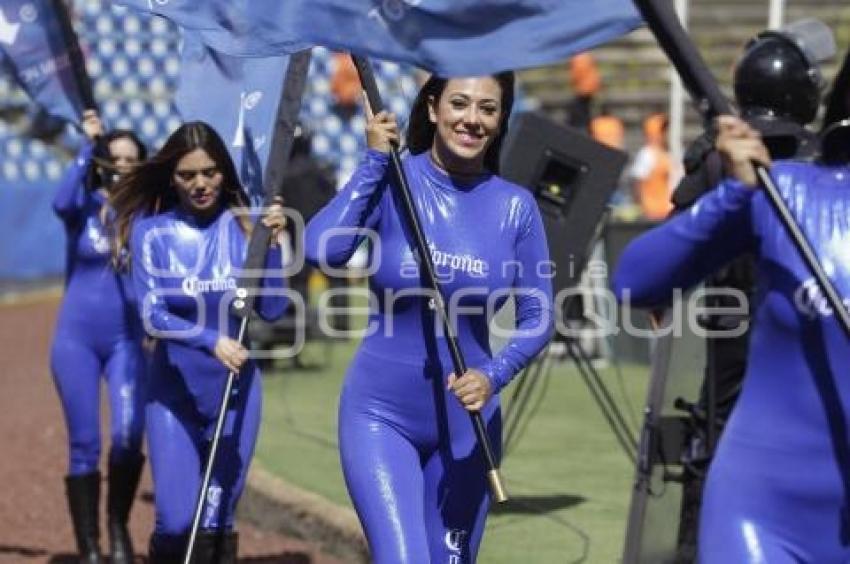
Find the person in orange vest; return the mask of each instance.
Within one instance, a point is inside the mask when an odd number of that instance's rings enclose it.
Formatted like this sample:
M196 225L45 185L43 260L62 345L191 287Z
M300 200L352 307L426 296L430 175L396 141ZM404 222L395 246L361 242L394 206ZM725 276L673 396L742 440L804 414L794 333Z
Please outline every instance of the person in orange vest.
M332 61L332 74L330 82L330 90L336 105L336 109L342 115L350 118L355 112L360 99L362 90L358 74L350 56L346 53L334 53Z
M593 118L590 123L590 134L593 139L609 147L622 150L624 147L624 126L622 120L610 113L610 109L607 104L603 104L599 115Z
M649 115L644 122L645 145L638 151L630 171L630 176L633 181L634 197L640 208L644 218L655 221L659 221L667 217L673 207L671 203L670 177L673 169L673 164L667 148L667 115L660 113Z

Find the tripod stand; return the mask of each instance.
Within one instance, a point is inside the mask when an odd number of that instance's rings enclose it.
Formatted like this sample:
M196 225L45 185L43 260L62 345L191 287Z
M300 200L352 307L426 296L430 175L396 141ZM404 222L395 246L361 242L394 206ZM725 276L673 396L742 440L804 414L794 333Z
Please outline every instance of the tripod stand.
M572 335L557 334L550 347L525 369L511 397L510 403L505 413L504 451L506 456L514 448L525 431L546 395L553 361L561 361L570 360L576 368L621 448L633 464L636 460L638 443L636 438L613 395L597 370L579 339ZM564 313L574 311L573 306L580 296L573 296L565 302ZM553 344L558 345L561 350L557 352L553 351ZM533 403L536 390L540 388Z
M670 332L659 338L653 352L652 373L647 395L623 558L623 563L664 562L683 564L693 562L695 557L697 522L703 477L708 466L719 427L726 416L715 406L725 406L732 399L723 385L719 391L716 386L719 357L714 347L732 344L730 340L707 340L702 333L686 331L680 336ZM676 299L659 323L665 327L674 316L673 312L687 297ZM700 318L700 325L703 330L716 328L717 318ZM682 398L698 398L702 386L702 398L691 403Z

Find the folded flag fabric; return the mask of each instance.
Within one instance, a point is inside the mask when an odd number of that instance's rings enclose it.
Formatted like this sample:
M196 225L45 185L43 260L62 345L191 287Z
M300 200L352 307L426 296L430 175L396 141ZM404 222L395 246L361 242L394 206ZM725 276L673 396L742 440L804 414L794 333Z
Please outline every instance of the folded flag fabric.
M122 4L162 15L199 34L203 42L220 52L240 57L262 57L289 53L309 45L321 45L331 48L415 65L445 76L477 75L554 63L622 35L640 25L641 21L632 3L627 0L437 0L115 0Z
M80 87L74 75L69 54L71 47L67 44L53 3L48 0L1 0L0 5L0 65L10 69L16 81L28 95L51 115L78 123L84 108Z

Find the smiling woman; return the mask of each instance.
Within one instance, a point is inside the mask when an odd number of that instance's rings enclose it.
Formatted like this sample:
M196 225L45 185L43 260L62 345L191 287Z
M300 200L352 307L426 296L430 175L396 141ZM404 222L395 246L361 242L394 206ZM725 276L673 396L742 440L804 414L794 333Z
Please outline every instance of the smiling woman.
M418 154L430 150L433 161L445 171L460 174L479 174L485 170L498 174L500 152L514 98L514 75L510 73L501 73L490 77L468 78L448 80L434 75L424 84L415 101L411 112L407 143L411 154Z
M552 332L551 279L537 276L538 265L549 260L540 214L531 193L496 176L499 154L513 100L513 74L504 73L492 76L456 78L431 77L418 94L409 120L408 145L411 154L403 162L433 261L453 275L441 278L445 301L459 306L448 312L469 367L465 375L450 374L452 365L447 345L415 261L406 226L399 221L399 203L392 188L388 151L399 139L395 117L383 111L369 118L366 131L369 150L345 188L307 224L304 255L315 263L338 267L344 265L365 238L364 229L377 231L381 245L372 245L370 287L378 307L369 320L375 330L365 337L346 374L339 410L340 453L347 486L367 536L372 560L377 563L475 562L489 502L484 464L467 411L480 411L493 446L501 445L501 421L498 392L544 347ZM518 332L495 356L488 343L489 298L507 293L514 290ZM328 238L325 234L340 227L347 235Z

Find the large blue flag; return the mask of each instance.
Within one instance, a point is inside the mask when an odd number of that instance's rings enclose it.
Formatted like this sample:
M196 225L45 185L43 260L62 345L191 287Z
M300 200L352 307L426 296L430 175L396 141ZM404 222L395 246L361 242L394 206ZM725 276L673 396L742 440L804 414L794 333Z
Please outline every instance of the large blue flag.
M80 88L75 78L69 54L69 47L65 43L57 15L48 0L0 0L0 62L14 74L16 80L29 95L52 115L77 123L80 119L84 104L80 95Z
M293 51L305 45L318 45L416 65L445 76L475 75L553 63L626 33L640 24L640 18L630 0L115 0L120 3L160 14L189 29L197 30L206 44L226 54L247 57L269 56Z
M175 102L182 119L186 121L201 120L213 126L228 146L244 186L255 204L263 198L263 171L267 160L285 73L289 56L254 58L235 57L218 52L208 47L193 32L185 32L183 44L181 76Z

